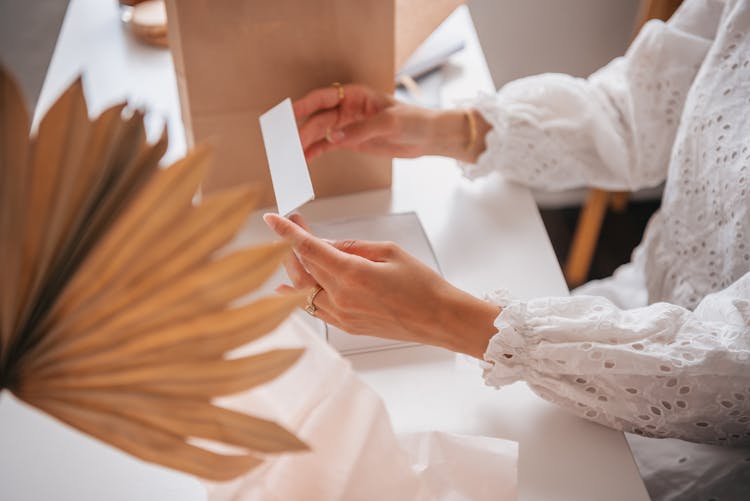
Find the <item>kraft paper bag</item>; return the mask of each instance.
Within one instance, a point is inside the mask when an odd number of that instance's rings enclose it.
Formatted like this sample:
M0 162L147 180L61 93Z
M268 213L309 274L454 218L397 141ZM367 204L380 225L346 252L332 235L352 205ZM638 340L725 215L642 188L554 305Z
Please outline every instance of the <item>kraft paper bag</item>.
M309 501L507 501L516 499L517 473L517 442L500 439L435 432L409 434L399 438L394 432L382 400L374 391L361 381L348 362L314 334L305 322L294 316L267 340L253 343L252 351L280 347L305 346L306 352L298 363L278 379L251 392L223 399L219 403L224 406L274 420L291 430L311 447L311 452L288 454L274 457L245 476L226 483L208 484L209 500L268 501L304 500Z
M277 0L270 2L243 0L167 0L169 43L173 55L188 145L208 141L215 146L214 167L205 180L203 190L207 192L249 181L258 181L264 191L263 206L273 205L274 199L258 121L258 116L286 97L299 98L311 89L336 83L365 83L384 92L393 92L395 72L425 38L462 2L458 0ZM391 182L391 160L340 150L326 154L311 162L310 168L316 196L321 197L389 187Z

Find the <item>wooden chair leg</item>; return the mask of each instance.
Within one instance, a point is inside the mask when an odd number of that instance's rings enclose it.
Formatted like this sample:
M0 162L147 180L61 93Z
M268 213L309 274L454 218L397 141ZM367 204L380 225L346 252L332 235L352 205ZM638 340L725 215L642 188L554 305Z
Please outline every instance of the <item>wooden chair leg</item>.
M610 194L606 191L598 189L591 189L580 215L564 269L564 274L569 287L575 287L582 284L587 278L594 253L597 243L600 230L608 205Z
M610 198L610 206L612 210L618 213L622 213L626 210L629 199L630 192L612 192Z

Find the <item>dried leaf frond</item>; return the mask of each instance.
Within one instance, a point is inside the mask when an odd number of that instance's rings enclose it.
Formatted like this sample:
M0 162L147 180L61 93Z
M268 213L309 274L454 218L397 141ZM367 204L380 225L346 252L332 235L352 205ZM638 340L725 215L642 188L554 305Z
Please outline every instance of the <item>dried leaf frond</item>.
M140 458L213 480L229 480L260 464L265 454L305 450L308 446L278 424L213 405L213 398L247 390L276 378L294 364L302 354L301 349L282 349L231 359L226 354L274 330L304 299L296 295L270 296L236 307L236 300L257 288L273 273L290 250L285 243L271 243L223 255L217 252L235 236L260 197L253 187L240 187L210 196L197 205L192 202L210 161L210 148L198 147L166 170L157 166L168 145L166 133L154 144L148 144L140 111L123 118L124 105L113 106L90 121L80 79L64 92L41 121L35 136L30 136L30 118L14 79L0 66L0 389L6 388L25 401L68 424ZM206 439L228 445L242 453L219 454L191 443L191 439Z

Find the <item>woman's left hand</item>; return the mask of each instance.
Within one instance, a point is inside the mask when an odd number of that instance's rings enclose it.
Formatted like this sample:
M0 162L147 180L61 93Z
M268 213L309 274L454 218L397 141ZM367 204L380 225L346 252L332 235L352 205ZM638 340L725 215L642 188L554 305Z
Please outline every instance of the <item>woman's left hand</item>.
M310 291L318 284L323 288L315 297L316 316L352 334L361 334L434 345L481 358L491 337L497 332L493 324L500 311L497 307L460 290L450 284L434 271L393 243L349 240L333 242L324 241L310 234L299 216L291 216L291 221L274 214L266 214L263 219L278 234L291 242L296 253L284 263L295 289ZM281 286L280 292L292 289L288 286Z
M429 138L433 123L439 115L437 111L406 104L396 100L390 95L359 84L348 84L340 87L326 87L313 90L293 103L295 117L300 124L299 131L301 143L308 161L325 152L337 149L345 149L390 157L412 158L428 154ZM462 142L463 137L457 139Z

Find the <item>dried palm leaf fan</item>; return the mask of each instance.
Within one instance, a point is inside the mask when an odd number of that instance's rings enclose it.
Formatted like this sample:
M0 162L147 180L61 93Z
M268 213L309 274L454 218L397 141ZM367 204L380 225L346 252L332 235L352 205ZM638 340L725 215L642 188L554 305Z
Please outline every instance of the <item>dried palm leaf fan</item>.
M123 119L124 105L114 106L90 122L80 79L65 92L42 119L35 137L29 137L29 117L16 83L0 67L0 388L70 425L138 457L211 480L229 480L260 464L264 454L307 449L304 443L277 424L213 405L212 398L249 389L277 377L298 360L302 350L283 349L228 360L226 353L273 330L301 302L298 296L269 296L239 307L235 299L257 288L276 268L288 251L284 244L273 243L218 256L216 251L231 239L251 211L256 199L252 189L241 187L208 197L196 206L191 201L203 176L210 153L201 146L166 170L156 166L166 149L166 135L152 145L146 142L142 112ZM237 454L220 454L195 445L195 438L231 445Z

